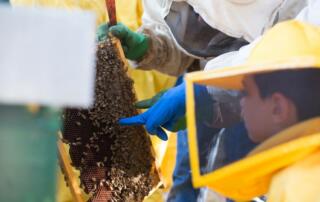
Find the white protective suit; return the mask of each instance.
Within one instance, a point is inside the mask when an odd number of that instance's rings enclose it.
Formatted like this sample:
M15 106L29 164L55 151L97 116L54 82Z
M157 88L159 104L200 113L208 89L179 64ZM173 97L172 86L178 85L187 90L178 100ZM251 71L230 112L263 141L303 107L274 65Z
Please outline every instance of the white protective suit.
M203 21L216 32L221 32L221 34L237 39L241 39L250 42L262 34L269 28L273 26L276 22L294 18L306 4L305 0L209 0L144 0L144 4L145 12L143 16L143 26L138 30L150 37L150 47L146 55L140 61L136 61L134 66L143 69L149 69L153 68L164 73L176 76L181 75L193 63L194 59L199 58L205 58L194 54L184 48L182 43L177 40L174 30L179 28L179 32L183 32L184 27L179 27L187 24L183 21L189 18L182 15L180 22L177 22L177 26L169 28L167 17L172 13L176 13L175 4L185 4L190 5L194 13L200 16ZM215 57L230 50L226 49L211 56ZM202 40L200 34L197 40L193 40L193 45ZM200 23L193 23L194 30L197 30ZM219 37L214 39L215 42L219 42ZM190 36L190 33L185 34Z
M260 38L261 37L257 37L254 41L247 45L243 47L237 51L230 52L219 56L213 59L208 62L204 70L208 70L216 68L230 66L234 66L238 65L242 63L246 60L249 55L251 50L259 40ZM320 26L320 0L308 0L305 7L300 10L300 11L294 18L298 20Z

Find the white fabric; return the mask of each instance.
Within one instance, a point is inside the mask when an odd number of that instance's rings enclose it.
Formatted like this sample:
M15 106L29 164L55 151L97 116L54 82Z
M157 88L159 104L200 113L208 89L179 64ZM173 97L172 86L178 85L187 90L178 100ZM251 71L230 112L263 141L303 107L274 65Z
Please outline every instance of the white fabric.
M238 51L236 51L224 54L218 57L213 59L208 62L205 68L205 70L211 70L211 69L224 67L231 66L235 66L244 63L245 61L248 57L251 51L255 46L257 44L261 37L259 37L254 41L248 45L247 45L243 47ZM320 0L309 0L308 5L304 8L300 12L295 19L316 25L320 25Z
M242 37L243 38L250 42L265 32L269 28L273 26L276 21L290 19L295 17L298 13L306 4L306 0L200 0L187 0L189 4L193 6L196 12L200 14L209 25L231 36L238 38Z
M275 18L277 17L281 20L289 19L295 17L297 14L306 4L306 0L200 0L175 0L176 1L187 1L203 19L211 26L233 37L239 38L242 37L248 41L252 41L263 33L267 29L271 27L277 19ZM164 19L170 9L171 5L174 0L159 0L154 1L148 0L144 0L145 11L144 20L150 20L161 24L165 24Z
M207 23L211 26L231 36L238 38L242 37L248 41L251 41L258 36L262 34L265 28L272 26L278 10L285 1L286 0L255 0L247 2L236 1L224 0L187 0L189 4L193 6L196 12L200 14Z
M308 2L308 6L305 7L299 14L296 19L301 21L310 23L315 25L319 25L320 27L320 0L309 0Z

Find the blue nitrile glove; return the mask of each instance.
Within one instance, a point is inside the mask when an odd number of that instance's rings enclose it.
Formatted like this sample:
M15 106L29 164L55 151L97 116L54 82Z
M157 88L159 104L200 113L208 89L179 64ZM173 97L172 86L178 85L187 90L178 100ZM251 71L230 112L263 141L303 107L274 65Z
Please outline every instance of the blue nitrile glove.
M134 106L138 109L147 109L151 107L158 102L158 100L169 90L164 90L162 91L161 91L154 96L152 98L140 101L135 103ZM184 116L180 118L179 118L174 125L170 130L170 131L175 132L177 132L181 130L185 130L186 128L186 117Z
M96 34L96 37L99 42L107 39L107 33L109 32L120 40L126 57L127 58L131 60L137 60L143 57L146 53L149 47L149 39L146 35L132 31L125 25L121 23L119 23L116 25L109 27L109 25L105 23L98 27Z
M162 97L149 109L145 112L139 115L133 117L121 119L119 120L119 124L124 125L145 125L147 131L151 134L156 134L159 138L163 140L167 140L168 138L165 132L161 127L162 127L170 131L174 131L176 127L185 115L186 110L185 89L185 82L176 87L172 88L162 95ZM197 85L195 87L195 95L200 99L202 103L207 103L201 106L204 107L210 107L208 103L212 104L211 97L208 95L206 87Z
M155 104L149 109L145 112L139 115L128 118L120 119L118 124L125 125L145 125L146 130L151 134L156 134L160 139L164 140L168 139L167 135L161 127L166 129L171 130L179 118L184 117L186 109L185 108L186 103L185 96L185 83L183 83L178 86L172 88L165 93L163 95L156 104Z

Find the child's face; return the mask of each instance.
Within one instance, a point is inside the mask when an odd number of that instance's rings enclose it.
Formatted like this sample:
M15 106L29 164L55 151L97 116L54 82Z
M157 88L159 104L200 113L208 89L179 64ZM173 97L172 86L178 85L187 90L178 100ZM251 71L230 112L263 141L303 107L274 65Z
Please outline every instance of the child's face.
M262 99L260 95L259 90L252 76L246 76L243 82L244 86L243 98L241 100L241 107L242 109L241 114L243 118L250 137L252 141L258 143L262 142L271 136L284 129L292 125L296 122L295 107L291 104L289 100L278 93L269 97Z
M270 114L269 114L267 105L264 100L260 97L258 89L252 76L249 76L244 79L243 83L244 87L243 96L241 100L241 114L244 120L249 136L253 141L257 143L261 142L268 137L270 126L269 120Z

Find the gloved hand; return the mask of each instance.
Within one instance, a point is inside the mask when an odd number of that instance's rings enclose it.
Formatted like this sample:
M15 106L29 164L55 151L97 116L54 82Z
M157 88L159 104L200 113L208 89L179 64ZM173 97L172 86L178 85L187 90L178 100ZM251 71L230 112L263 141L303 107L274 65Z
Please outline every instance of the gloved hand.
M143 34L134 32L129 29L128 27L121 23L118 23L118 24L111 27L108 26L108 24L103 24L99 26L97 30L96 37L98 41L102 41L106 39L107 37L107 33L109 32L114 36L120 39L126 58L130 59L131 60L138 60L143 57L146 53L149 47L149 38Z
M178 86L172 88L163 94L157 102L149 109L145 112L139 115L128 118L120 119L118 124L125 125L145 125L146 130L151 134L156 134L159 138L163 140L167 140L168 138L165 132L161 127L165 128L172 131L175 125L180 118L184 116L186 111L185 107L186 103L185 96L185 83L183 83Z
M153 106L168 90L164 90L162 91L161 91L154 96L152 98L140 101L135 103L135 107L138 109L147 109ZM178 120L170 130L170 131L175 132L186 129L186 117L184 116L178 119Z

